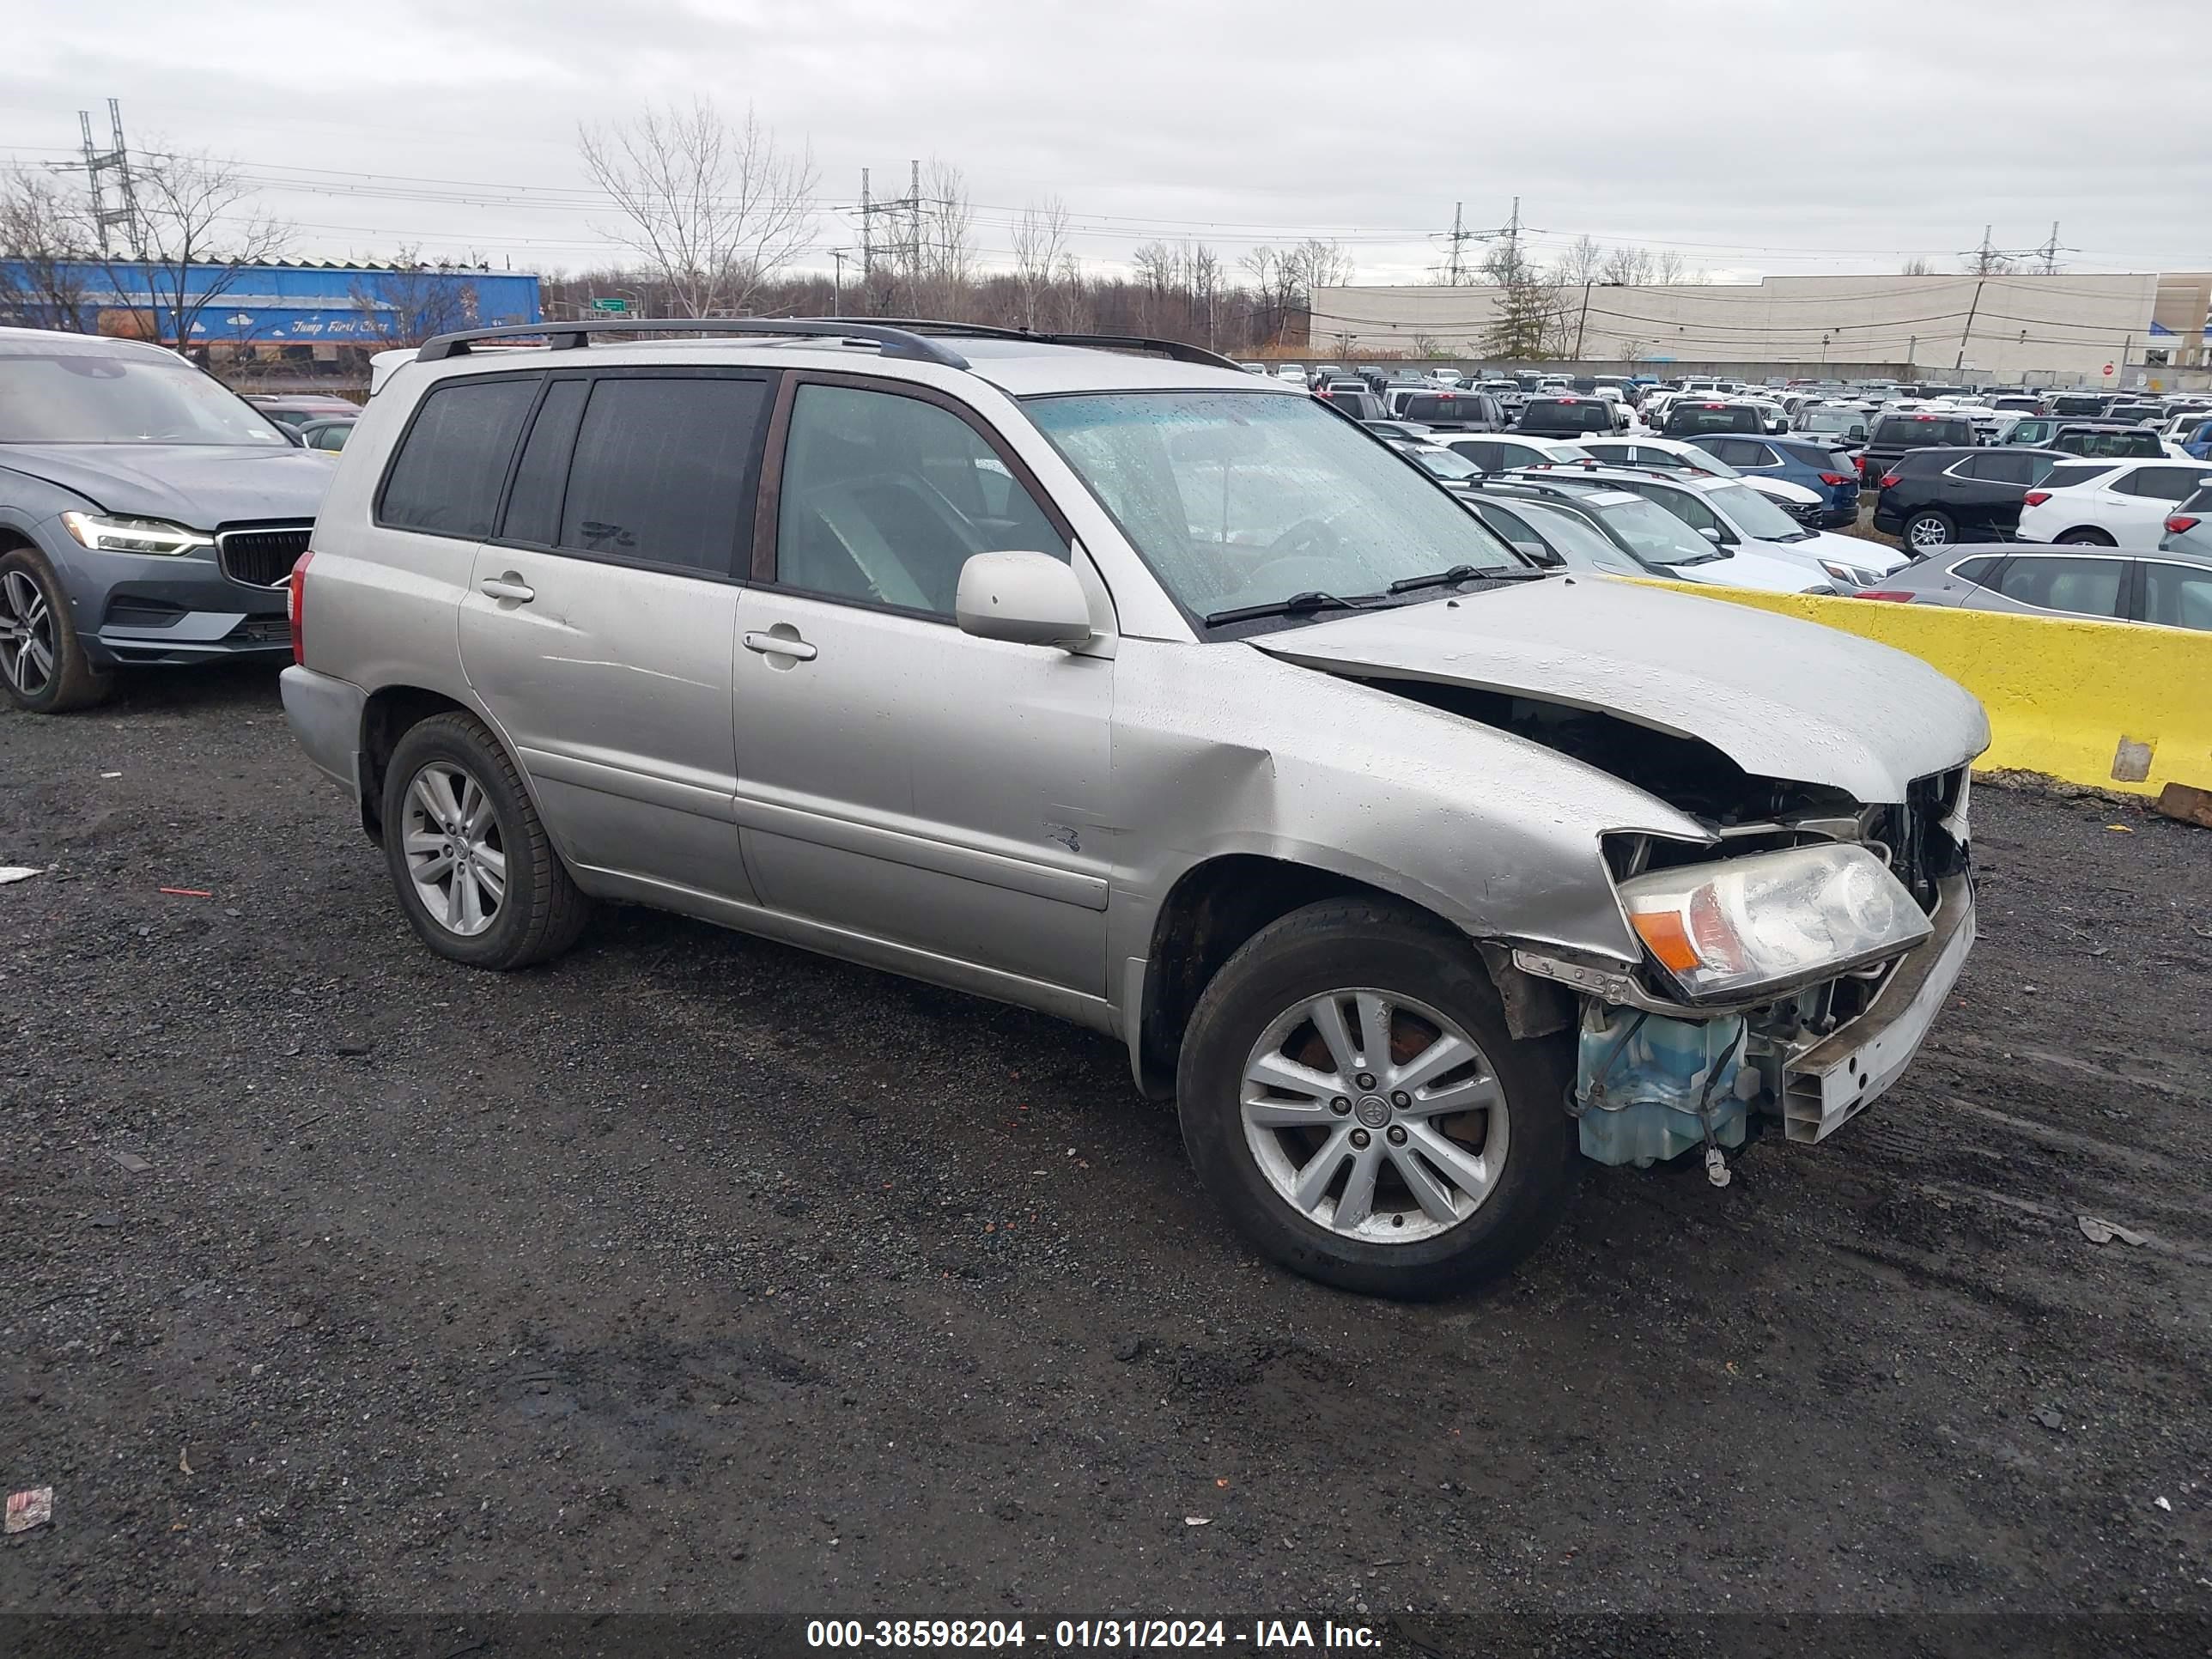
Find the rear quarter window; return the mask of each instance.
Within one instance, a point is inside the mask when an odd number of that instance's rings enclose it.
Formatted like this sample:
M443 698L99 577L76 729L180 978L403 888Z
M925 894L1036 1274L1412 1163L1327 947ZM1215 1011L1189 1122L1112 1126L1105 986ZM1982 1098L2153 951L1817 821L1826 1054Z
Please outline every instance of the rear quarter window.
M377 522L387 527L477 540L489 536L514 447L543 377L534 374L447 381L428 391L410 423L381 487Z

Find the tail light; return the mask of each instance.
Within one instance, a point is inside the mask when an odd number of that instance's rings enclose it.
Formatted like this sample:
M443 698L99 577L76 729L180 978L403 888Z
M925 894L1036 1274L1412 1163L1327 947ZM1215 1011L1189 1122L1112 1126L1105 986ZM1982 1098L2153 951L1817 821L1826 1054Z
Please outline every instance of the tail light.
M2195 517L2185 514L2177 514L2165 519L2164 526L2167 532L2179 535L2196 528L2201 520Z
M289 578L287 606L293 658L295 665L304 665L304 593L306 579L313 555L313 550L302 553L294 566Z
M1823 471L1819 475L1820 481L1824 485L1832 488L1856 481L1847 475L1828 471Z
M1884 472L1880 481L1880 488L1886 489L1893 487L1899 483L1901 475L1896 472Z
M1899 590L1863 589L1857 592L1854 596L1864 599L1906 603L1913 602L1915 596L1911 591Z
M2029 507L2039 506L2051 499L2051 492L2041 490L2030 490L2023 498L2023 505Z

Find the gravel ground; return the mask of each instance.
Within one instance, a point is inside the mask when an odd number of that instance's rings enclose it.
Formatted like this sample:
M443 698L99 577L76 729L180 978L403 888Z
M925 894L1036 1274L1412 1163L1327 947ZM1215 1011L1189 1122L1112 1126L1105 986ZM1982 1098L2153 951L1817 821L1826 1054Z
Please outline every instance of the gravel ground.
M0 893L0 1488L54 1487L54 1522L0 1545L0 1611L769 1611L818 1613L1333 1615L1392 1624L1399 1651L1459 1651L1464 1640L1411 1634L1512 1607L1519 1631L1596 1616L1753 1613L2212 1612L2212 1209L2204 1102L2212 1041L2212 837L2130 809L1984 789L1976 798L1984 939L1919 1066L1883 1104L1817 1151L1762 1142L1722 1192L1692 1173L1592 1170L1553 1244L1502 1288L1454 1304L1402 1307L1335 1295L1260 1265L1194 1188L1170 1111L1136 1098L1115 1045L1040 1018L662 916L617 912L553 968L504 978L443 965L415 944L349 811L293 748L265 670L142 679L115 708L60 722L0 713L0 861L52 867ZM2087 1242L2081 1214L2139 1230L2146 1243Z

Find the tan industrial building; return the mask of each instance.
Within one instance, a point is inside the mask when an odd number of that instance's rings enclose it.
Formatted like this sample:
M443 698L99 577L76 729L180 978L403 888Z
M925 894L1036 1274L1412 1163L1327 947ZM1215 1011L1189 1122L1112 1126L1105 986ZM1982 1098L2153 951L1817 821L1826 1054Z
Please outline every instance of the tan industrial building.
M2142 384L2202 380L2212 307L2212 274L1774 276L1753 283L1566 286L1557 290L1545 357L1584 362L1609 362L1648 365L1761 362L1869 366L1946 376L1955 371L2002 382ZM1310 350L1346 357L1376 355L1491 358L1501 290L1484 285L1317 288L1311 295ZM2198 374L2160 374L2187 366Z

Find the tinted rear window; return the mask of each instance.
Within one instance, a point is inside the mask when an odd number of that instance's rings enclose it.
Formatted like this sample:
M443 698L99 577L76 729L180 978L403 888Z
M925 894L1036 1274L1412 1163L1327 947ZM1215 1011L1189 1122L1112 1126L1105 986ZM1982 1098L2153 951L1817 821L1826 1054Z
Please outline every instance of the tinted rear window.
M739 546L750 548L750 514L744 503L766 382L750 380L642 377L602 380L595 385L580 424L561 520L561 546L591 554L727 574Z
M1614 428L1610 404L1603 401L1539 400L1533 401L1524 409L1521 420L1525 428L1570 432L1610 431Z
M489 536L517 440L542 378L533 374L454 382L435 387L426 396L406 434L385 482L380 507L380 521L389 527L478 539Z
M1759 433L1765 429L1757 412L1747 406L1727 405L1714 407L1701 404L1679 404L1668 414L1665 428L1669 434L1716 432Z
M1873 445L1912 448L1932 447L1970 447L1975 442L1972 423L1965 418L1904 416L1882 421L1872 437Z
M1406 398L1401 412L1407 419L1419 422L1474 421L1483 417L1483 402L1476 396L1460 397L1440 394L1422 394Z
M2094 465L2078 463L2064 463L2054 466L2043 480L2041 487L2046 489L2056 489L2081 484L2108 475L2115 469L2109 465Z

